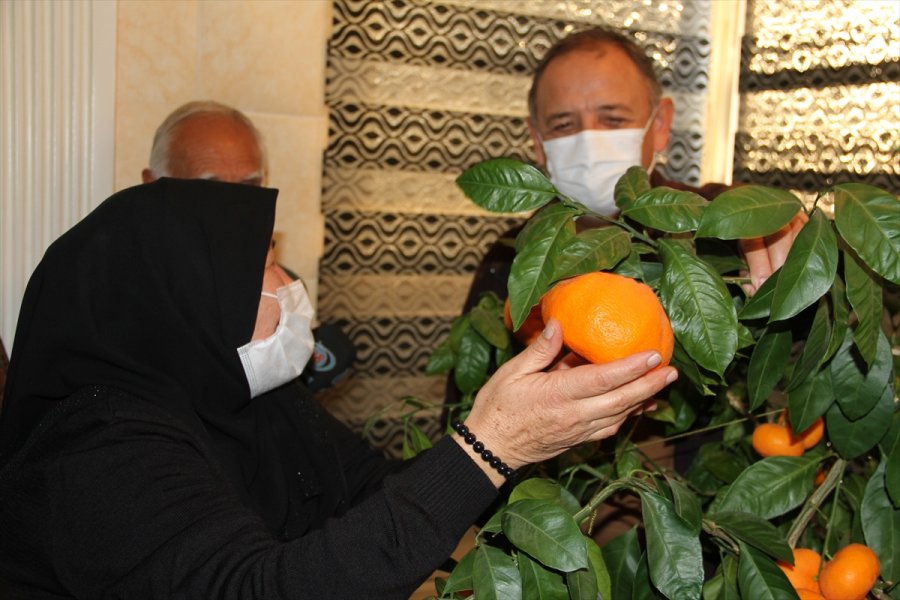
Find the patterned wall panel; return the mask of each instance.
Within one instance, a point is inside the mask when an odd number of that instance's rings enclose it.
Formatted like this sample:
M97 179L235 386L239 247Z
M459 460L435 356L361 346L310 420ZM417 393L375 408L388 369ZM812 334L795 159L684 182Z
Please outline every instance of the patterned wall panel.
M671 145L661 168L671 177L698 184L709 57L709 5L705 2L634 2L630 0L556 1L485 0L335 0L333 31L328 55L326 98L330 112L329 144L325 155L323 205L326 222L325 253L320 267L319 318L342 322L358 347L356 373L326 394L323 402L340 418L358 430L370 416L407 395L440 405L445 378L428 378L422 373L432 350L447 334L452 320L458 316L476 266L488 246L522 217L486 213L464 198L453 181L466 167L490 158L504 156L532 160L526 122L526 96L533 69L548 47L571 31L599 23L629 30L659 65L661 81L677 107ZM400 451L400 424L388 419L373 431L373 440L394 455ZM437 408L419 422L430 434L438 434Z
M900 193L900 9L896 0L826 0L797 3L778 3L765 0L751 0L748 5L747 28L743 43L740 87L742 96L735 157L735 180L789 188L808 198L830 184L851 180L865 182Z

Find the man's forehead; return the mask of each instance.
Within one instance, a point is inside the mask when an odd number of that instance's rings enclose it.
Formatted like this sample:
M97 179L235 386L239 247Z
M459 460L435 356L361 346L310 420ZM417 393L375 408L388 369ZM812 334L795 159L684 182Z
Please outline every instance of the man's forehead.
M608 42L596 42L591 45L580 46L555 57L548 63L538 83L536 91L536 101L538 112L555 111L564 107L541 106L548 101L561 100L565 95L570 99L580 99L592 96L591 108L598 109L629 108L634 101L646 98L649 103L651 95L650 84L629 55L623 50Z

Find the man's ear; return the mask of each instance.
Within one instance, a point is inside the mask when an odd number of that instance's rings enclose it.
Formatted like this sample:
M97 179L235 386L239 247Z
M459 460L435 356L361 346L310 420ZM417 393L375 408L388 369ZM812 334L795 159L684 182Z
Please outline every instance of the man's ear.
M536 164L542 169L546 169L546 157L543 148L542 141L536 127L530 118L528 118L527 123L531 140L533 145Z
M149 168L143 169L141 174L143 183L150 183L156 180L152 172Z
M653 149L655 153L663 152L668 146L674 113L674 105L671 98L665 97L660 100L651 128L653 135Z

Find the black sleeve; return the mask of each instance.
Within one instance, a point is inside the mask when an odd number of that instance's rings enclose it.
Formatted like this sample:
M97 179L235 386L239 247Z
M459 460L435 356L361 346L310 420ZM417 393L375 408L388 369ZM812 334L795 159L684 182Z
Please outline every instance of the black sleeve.
M203 445L173 424L133 418L117 418L102 424L69 426L64 447L43 454L41 484L29 493L30 509L41 503L33 497L46 497L47 510L34 509L33 520L50 517L42 526L51 568L65 589L78 598L317 598L405 599L448 557L464 533L497 493L481 470L455 442L444 438L401 472L387 477L380 488L339 518L328 520L323 527L290 542L280 543L271 536L259 517L239 502ZM28 529L28 509L14 509L25 519L15 527Z

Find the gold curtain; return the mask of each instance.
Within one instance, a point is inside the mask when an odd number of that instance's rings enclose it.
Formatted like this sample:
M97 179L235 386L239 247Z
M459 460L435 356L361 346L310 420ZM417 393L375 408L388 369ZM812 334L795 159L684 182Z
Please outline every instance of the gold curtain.
M900 194L900 32L900 4L895 0L827 0L785 3L766 0L751 0L748 5L746 30L742 49L740 115L736 142L734 176L736 181L776 186L794 190L808 201L830 184L851 181L865 182Z

